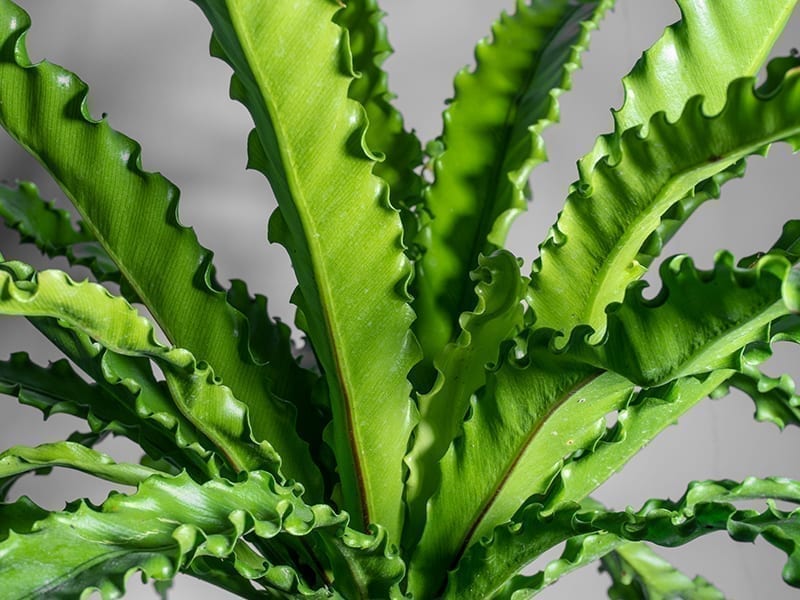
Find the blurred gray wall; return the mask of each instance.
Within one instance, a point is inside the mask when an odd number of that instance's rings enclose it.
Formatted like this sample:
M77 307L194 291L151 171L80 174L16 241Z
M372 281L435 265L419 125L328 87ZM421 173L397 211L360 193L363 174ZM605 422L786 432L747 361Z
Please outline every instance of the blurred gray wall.
M144 168L162 172L182 189L181 221L195 227L202 243L214 250L220 279L243 278L270 298L271 312L291 323L293 314L287 298L295 285L283 249L265 244L266 219L275 206L262 175L245 171L245 137L251 126L245 109L227 99L228 67L207 55L209 29L198 9L186 0L70 0L19 0L32 15L34 26L27 39L31 57L60 63L81 76L91 87L90 105L94 115L108 113L111 125L142 143ZM512 230L511 248L529 263L575 177L574 161L590 148L595 137L611 128L608 109L621 103L620 77L679 13L670 0L622 0L594 37L572 92L562 97L562 125L551 128L546 135L551 162L538 168L532 180L535 202ZM795 429L780 434L773 426L753 423L751 403L740 396L702 404L640 454L622 473L599 490L597 497L613 506L638 505L649 496L680 496L688 480L777 474L800 478L795 457L800 437ZM426 140L439 134L443 101L452 94L452 74L472 60L472 48L502 9L512 9L512 0L382 0L396 53L387 63L391 85L408 122ZM767 247L778 235L783 221L798 216L793 207L798 172L785 148L776 148L768 160L752 159L747 179L727 184L722 200L703 207L670 246L667 253L689 252L706 268L718 249L726 247L739 256ZM791 598L797 593L779 580L784 556L766 544L735 544L720 533L664 554L691 575L700 573L720 586L731 598ZM2 447L57 440L81 425L67 418L54 418L44 427L36 410L17 407L11 400L0 407ZM62 508L63 501L84 495L101 502L108 490L91 479L63 471L46 478L28 477L18 489L50 508ZM0 132L0 180L29 179L39 184L47 198L63 199L48 177ZM24 322L0 317L0 357L24 349L42 362L59 356ZM604 598L608 582L590 567L570 576L539 597L546 598ZM0 253L41 266L50 264L17 243L16 235L0 230ZM172 598L224 598L228 595L184 577L176 583ZM798 354L787 348L773 361L772 372L794 371ZM132 446L116 440L102 447L117 458L131 460L138 456ZM798 45L799 24L796 18L775 50L781 54ZM150 588L131 583L128 598L155 598Z

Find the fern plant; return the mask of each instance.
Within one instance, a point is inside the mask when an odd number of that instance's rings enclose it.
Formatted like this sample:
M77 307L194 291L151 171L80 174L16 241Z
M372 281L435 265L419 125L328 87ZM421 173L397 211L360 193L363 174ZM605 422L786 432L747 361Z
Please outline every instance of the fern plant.
M30 18L14 1L0 0L0 125L48 170L74 205L80 220L46 202L29 181L0 188L0 217L43 252L89 268L96 281L75 281L63 270L38 270L9 256L0 261L0 314L25 317L66 356L45 366L18 352L0 363L0 391L47 415L63 412L86 420L88 429L49 444L11 447L0 455L0 588L6 598L118 597L131 573L140 572L165 593L176 574L183 571L247 598L527 598L577 568L599 561L611 578L611 598L724 597L709 581L683 575L655 553L651 545L677 546L718 530L741 542L762 538L786 553L783 580L800 588L800 482L780 477L693 482L678 501L653 499L637 510L614 510L592 499L590 494L652 439L701 400L739 388L754 399L757 419L783 426L800 424L799 403L791 377L768 377L761 368L775 342L800 340L800 222L789 221L771 248L741 259L721 251L711 270L699 270L686 255L661 262L661 291L647 300L642 277L690 215L774 143L800 144L800 59L792 55L770 61L763 82L756 79L796 0L678 1L682 14L624 78L625 99L613 126L578 163L579 176L528 274L504 244L512 220L525 209L529 174L545 157L542 131L558 118L558 101L600 21L613 6L613 0L520 0L513 15L503 15L476 50L477 68L458 73L442 136L423 147L394 107L381 64L390 50L377 1L194 0L214 29L210 50L232 68L231 95L250 111L255 127L247 141L249 166L266 174L279 205L269 221L269 239L285 246L296 274L296 327L307 336L307 349L294 348L290 328L267 315L266 300L237 280L225 287L216 280L210 252L177 219L178 189L162 176L142 170L138 144L89 115L86 84L59 65L29 60L25 40ZM72 468L136 491L113 494L99 506L83 500L53 512L10 494L19 477L57 467ZM107 436L124 436L140 445L145 455L140 464L119 462L93 448ZM563 543L563 553L538 572L522 571L531 561ZM740 507L743 500L763 500L758 509Z

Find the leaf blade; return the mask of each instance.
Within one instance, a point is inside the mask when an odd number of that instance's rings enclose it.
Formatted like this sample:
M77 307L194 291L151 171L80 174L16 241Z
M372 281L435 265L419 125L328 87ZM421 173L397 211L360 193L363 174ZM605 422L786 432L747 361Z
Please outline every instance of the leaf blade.
M588 47L589 35L614 1L579 2L553 1L529 3L517 1L517 11L513 16L503 15L493 28L493 40L485 39L476 48L477 69L473 72L462 71L455 78L455 97L444 113L443 152L433 160L435 180L425 191L426 208L434 218L420 234L420 243L426 250L417 264L415 309L418 315L415 328L428 364L457 335L459 314L472 308L474 300L468 274L476 267L479 254L487 255L503 246L507 232L515 216L525 209L525 190L531 170L546 158L541 132L558 119L558 96L571 87L571 72L580 65L580 55Z
M318 493L320 477L304 445L294 432L292 409L272 396L262 370L251 362L241 341L245 325L240 314L226 303L224 294L215 287L210 251L200 246L193 231L180 224L177 217L178 188L160 175L142 171L140 145L110 128L107 122L92 120L86 104L88 87L73 74L51 63L30 64L23 36L31 24L28 15L9 0L4 0L0 6L3 51L0 55L0 124L51 173L81 214L90 233L99 241L167 335L177 345L191 349L196 356L213 364L221 377L249 404L255 436L275 444L286 456L286 470ZM168 247L171 260L161 260L161 252ZM141 243L139 233L147 231L148 243ZM205 327L197 327L195 319L201 314Z
M413 316L405 289L412 270L402 248L402 226L396 210L390 205L386 183L374 175L375 158L367 144L365 109L348 96L353 77L351 53L343 29L333 22L342 4L316 0L300 7L282 3L249 3L230 0L195 0L214 27L213 51L233 67L231 94L248 108L257 126L249 139L249 165L267 174L280 206L270 220L270 239L281 242L289 252L299 282L299 308L332 397L334 447L345 494L344 505L364 528L371 522L383 523L397 540L402 523L402 462L415 418L407 375L417 360L416 344L409 330ZM296 60L274 61L263 50L263 39L269 39L273 48L290 49ZM298 103L296 89L304 89L303 103Z
M247 407L236 399L229 388L220 384L210 367L198 362L188 350L163 346L155 338L153 326L121 298L112 296L104 287L88 282L76 283L61 271L45 271L37 273L22 263L2 262L0 266L0 314L60 319L60 324L97 340L114 353L142 357L155 361L162 369L174 402L198 431L211 440L235 470L268 468L278 475L282 460L267 442L256 442L251 436Z
M726 531L735 541L751 541L760 536L780 549L788 556L783 572L784 581L796 587L800 586L798 545L800 541L799 510L784 512L775 508L772 500L779 499L795 504L800 503L800 487L797 482L783 478L749 479L739 483L730 480L693 482L679 501L649 500L641 509L616 512L595 507L586 509L572 503L555 512L543 510L542 504L532 502L511 522L497 527L493 537L473 547L457 570L451 576L446 598L483 598L499 592L501 597L510 597L516 589L525 590L525 581L514 578L506 586L505 581L528 562L551 546L575 536L607 533L622 540L647 541L669 547L679 546L711 531ZM767 499L769 507L761 513L753 510L738 510L731 502L746 499ZM490 563L492 568L480 568Z
M752 80L736 80L728 90L726 107L718 115L706 116L701 112L699 96L688 103L680 119L672 124L661 113L651 120L646 137L640 137L638 129L628 130L621 136L617 155L600 161L574 185L566 206L549 238L544 243L531 275L531 305L539 327L550 327L570 334L579 324L587 324L599 333L605 330L605 309L611 302L621 300L627 284L639 278L644 271L636 258L647 238L659 228L662 214L709 178L752 153L763 152L772 142L785 141L794 147L798 144L796 114L798 79L796 70L788 70L780 89L762 97L754 89Z

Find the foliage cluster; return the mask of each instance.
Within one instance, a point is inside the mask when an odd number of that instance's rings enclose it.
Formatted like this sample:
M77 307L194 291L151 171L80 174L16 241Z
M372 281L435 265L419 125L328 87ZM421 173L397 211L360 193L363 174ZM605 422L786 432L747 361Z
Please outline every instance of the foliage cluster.
M89 114L86 83L51 62L32 63L26 49L27 14L11 0L0 0L0 125L50 172L81 220L45 201L31 182L0 186L0 220L45 253L88 268L95 280L78 282L59 269L38 270L12 257L0 257L0 315L25 317L66 356L46 366L19 352L0 362L0 391L49 416L62 412L85 420L89 429L50 444L11 447L0 455L0 587L7 598L118 596L134 571L154 580L164 594L177 572L187 572L246 598L528 598L574 569L599 561L611 579L611 598L723 598L722 593L703 577L687 578L655 553L651 545L677 546L718 530L741 542L762 538L787 554L782 578L800 588L800 482L780 477L693 482L679 501L652 499L637 510L608 509L589 495L651 440L700 401L738 388L754 399L757 420L800 426L800 403L790 376L770 377L761 368L774 343L800 341L800 221L789 221L771 248L742 259L720 251L711 270L700 270L684 255L660 263L661 291L646 299L642 278L689 216L775 143L800 146L800 60L794 54L769 61L763 81L756 79L798 0L678 1L682 19L665 31L624 79L625 98L613 126L578 163L579 174L529 273L504 245L511 223L527 206L530 174L546 157L542 132L559 117L558 101L613 0L518 0L515 13L502 15L476 50L477 67L458 73L440 137L424 146L395 109L381 65L391 50L377 0L193 0L213 27L211 53L231 66L230 96L247 107L255 126L247 141L249 167L265 174L279 203L269 222L269 239L286 248L297 277L295 325L307 336L308 348L295 348L289 327L269 317L266 300L240 282L218 283L210 253L177 218L179 190L163 176L142 170L140 145ZM113 494L99 506L79 500L55 512L9 494L20 477L58 467L75 469L136 491ZM117 462L94 447L110 435L130 438L146 453L140 464ZM521 574L525 565L561 543L564 551L537 573ZM744 501L763 500L760 509L740 508Z

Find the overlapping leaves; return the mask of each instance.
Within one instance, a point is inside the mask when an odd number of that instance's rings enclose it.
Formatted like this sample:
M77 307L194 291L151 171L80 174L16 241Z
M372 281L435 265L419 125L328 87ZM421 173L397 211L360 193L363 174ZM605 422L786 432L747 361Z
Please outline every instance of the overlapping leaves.
M652 501L639 511L611 512L584 498L652 438L703 398L736 386L754 397L758 418L784 425L800 423L795 383L759 371L774 341L800 341L796 232L790 225L772 251L737 266L723 253L709 272L698 271L685 256L664 263L663 290L647 301L635 281L694 210L777 140L800 146L800 78L795 57L772 62L766 84L756 91L753 79L729 80L756 73L796 0L751 0L725 5L679 1L684 20L668 30L624 81L626 97L615 127L580 164L581 176L534 269L528 294L515 257L499 249L514 215L523 208L528 174L544 157L541 130L558 117L558 101L610 0L518 2L517 13L497 22L494 39L479 44L477 70L459 74L425 208L419 201L419 145L391 104L381 63L389 48L375 0L314 0L299 8L289 3L195 0L214 26L213 51L233 67L232 95L248 107L257 126L249 140L250 166L266 173L280 202L269 232L289 250L299 281L297 322L310 336L321 378L295 361L289 329L268 319L265 300L236 281L226 293L215 283L210 255L176 219L177 190L162 177L141 171L138 145L88 117L85 86L73 75L48 63L30 64L23 41L29 20L10 0L0 0L0 122L54 174L85 220L82 227L42 202L31 186L0 190L0 216L46 252L89 265L100 280L121 280L126 297L145 302L176 347L163 346L130 306L94 284L78 284L56 270L37 273L18 262L0 262L0 313L25 315L97 383L86 384L63 362L42 369L20 354L0 366L0 389L48 413L62 411L88 419L92 433L36 448L15 447L0 456L0 491L25 472L64 465L141 488L132 496L113 495L101 508L79 503L50 516L24 498L0 508L0 581L11 581L16 595L119 593L132 569L165 581L183 568L245 596L376 597L528 597L572 569L602 557L620 597L639 589L715 593L705 582L680 576L633 539L675 546L710 530L726 530L738 540L762 536L788 553L787 582L800 585L797 512L737 510L730 502L750 497L800 502L799 484L779 479L696 483L680 502ZM120 465L88 448L108 432L139 440L152 461L178 477L155 474L152 466ZM416 288L424 360L411 375L419 394L419 427L407 378L417 357L406 290L412 268L408 257L419 258ZM354 527L363 531L373 520L389 526L368 536L347 527L347 516L327 506L307 504L283 476L301 478L313 500L332 498L354 513ZM562 540L567 542L562 557L534 576L513 576L525 563ZM388 546L401 540L412 564L407 583L398 588L406 567ZM153 275L158 253L168 246L175 258ZM37 554L44 544L54 552L46 566ZM429 210L435 221L421 230L419 217ZM137 234L147 229L154 239L143 245ZM281 61L263 45L282 50Z
M531 276L531 304L539 326L555 328L569 333L579 324L588 324L596 331L605 331L605 306L621 299L626 285L641 276L643 268L635 260L646 240L658 227L665 212L708 178L753 153L761 152L772 143L783 140L796 147L800 130L796 109L800 87L797 71L788 70L779 88L766 97L755 92L753 79L736 80L728 90L728 102L719 114L707 117L701 110L702 98L697 97L689 103L678 121L670 123L661 112L649 122L646 137L641 137L638 130L628 130L620 137L618 153L601 161L575 185L551 237L542 245L540 257Z
M256 442L251 435L247 407L237 400L226 386L221 385L208 365L201 364L185 349L167 347L156 341L152 325L142 317L123 299L113 297L103 288L90 282L76 283L60 270L37 273L21 262L0 262L0 314L57 319L59 324L98 341L102 346L117 354L147 358L160 366L165 376L171 398L182 414L201 434L209 439L234 470L266 469L276 474L280 472L281 459L267 442ZM133 385L144 386L148 380L141 378Z
M337 545L365 558L364 563L340 551L340 563L332 561L334 579L339 576L341 565L362 569L361 576L371 584L370 592L384 597L403 574L402 561L386 553L385 533L367 537L347 528L347 517L324 505L310 506L304 502L295 488L279 486L270 474L253 470L240 482L213 481L200 486L184 474L176 477L152 476L141 483L134 495L113 494L99 507L77 502L65 511L46 515L25 499L2 507L5 532L0 538L0 583L9 597L37 597L44 594L55 597L79 596L85 590L100 589L106 597L124 588L124 580L136 569L157 580L170 580L179 569L190 569L193 561L206 557L232 560L235 570L227 576L235 578L241 590L250 578L256 585L246 597L255 597L258 589L289 595L341 598L332 588L324 572L316 572L319 588L309 588L290 565L273 564L262 558L255 559L243 539L276 540L285 534L299 539L306 536L326 545L331 556L337 556ZM342 571L344 582L350 576ZM42 554L43 545L49 550Z
M726 531L734 540L751 542L760 536L787 554L787 562L783 569L783 577L791 586L800 587L800 509L785 511L777 508L772 499L800 505L800 483L781 478L759 479L751 478L741 483L726 480L694 482L679 501L650 500L639 510L616 512L597 508L585 509L577 505L565 506L553 512L544 511L540 503L532 502L521 511L512 522L495 528L493 537L473 546L457 569L450 576L445 598L530 597L540 589L539 577L510 577L528 562L552 546L574 538L585 544L588 535L600 536L589 539L620 540L647 541L670 547L679 546L705 534L716 531ZM766 510L738 509L732 502L764 498L767 502ZM593 552L591 543L578 551ZM612 550L614 544L608 544L605 549Z
M468 273L478 266L478 255L487 255L503 245L513 219L524 210L527 181L534 167L546 159L542 131L559 118L558 96L571 87L572 73L580 64L580 56L588 46L590 35L614 0L587 1L551 0L530 3L518 0L514 15L504 15L493 25L493 36L480 42L475 51L477 63L475 71L463 70L455 78L455 97L444 113L443 152L433 160L435 180L425 191L426 210L432 212L432 221L421 233L418 243L426 250L417 265L415 285L416 332L429 365L445 345L457 338L459 314L472 308L475 302Z
M53 333L64 337L65 344L73 340L75 350L82 349L83 353L74 355L100 383L89 384L76 374L67 361L61 360L46 367L37 366L23 353L12 355L9 361L0 361L0 391L17 397L20 402L41 410L46 418L54 414L68 414L86 420L94 434L102 436L108 433L124 436L137 443L154 460L165 460L179 469L184 469L201 482L226 470L220 459L212 450L213 445L196 434L188 421L172 403L167 392L155 386L144 370L124 371L126 381L123 385L122 374L114 369L122 361L136 366L136 359L114 354L53 323L44 326L63 331ZM136 381L130 378L135 373ZM109 380L102 376L108 374Z
M412 559L411 582L430 593L436 570L448 567L443 557L457 556L499 522L512 517L521 497L546 491L565 459L597 444L606 434L604 414L626 409L635 382L645 387L644 394L672 380L679 386L705 390L701 397L689 392L674 407L678 414L716 388L740 366L740 353L748 344L772 341L771 327L777 319L790 313L797 304L798 279L787 258L773 254L763 258L751 269L736 271L731 257L723 254L711 274L698 273L687 259L675 259L664 268L665 286L660 297L645 303L635 287L623 303L602 316L609 322L601 339L580 327L562 350L545 314L544 322L535 321L522 349L524 362L510 356L488 379L463 426L463 438L457 438L443 459L441 487L428 504L428 524ZM731 86L728 106L716 117L705 117L690 103L682 119L671 125L658 116L650 125L648 137L641 139L635 131L623 136L617 164L600 163L603 181L612 181L624 187L609 186L603 203L620 207L618 216L608 213L611 224L635 221L640 232L642 219L636 204L662 175L664 180L709 176L682 171L685 155L677 151L692 138L692 154L706 156L722 143L735 145L749 136L745 128L734 126L742 114L754 116L753 132L778 124L784 115L793 123L778 135L792 139L800 130L789 108L800 101L798 79L791 71L782 87L769 98L756 97L749 80ZM586 244L585 264L563 263L568 272L549 282L545 299L560 288L567 295L558 299L559 316L572 305L569 273L581 271L600 257L587 247L604 236L579 237L572 243ZM594 473L609 475L632 455L623 451L624 445L612 445L617 455L613 468L598 467ZM645 179L630 178L631 169L642 168L644 163L655 170ZM530 301L537 318L542 305L535 284ZM671 421L655 420L646 426L654 435ZM603 215L584 213L586 223L603 224ZM585 486L604 480L583 472ZM570 497L578 500L592 491L588 488ZM680 381L690 376L700 376L694 384ZM638 447L653 436L641 435ZM603 189L599 183L595 195Z
M23 37L31 22L27 14L9 0L0 1L0 98L0 124L50 172L79 211L86 228L100 244L173 343L189 349L201 360L209 361L221 377L249 405L252 428L258 440L269 440L285 455L284 467L292 477L302 478L313 493L321 494L319 474L310 457L307 447L295 432L293 408L270 393L270 383L262 367L253 363L243 345L247 326L243 316L226 302L225 294L215 287L210 251L200 246L193 231L182 226L177 219L178 190L162 176L141 170L141 149L135 142L110 128L106 121L94 121L88 113L86 85L71 72L45 61L35 64L30 63ZM168 247L171 260L161 260L161 253ZM142 243L139 235L146 230L149 243Z

